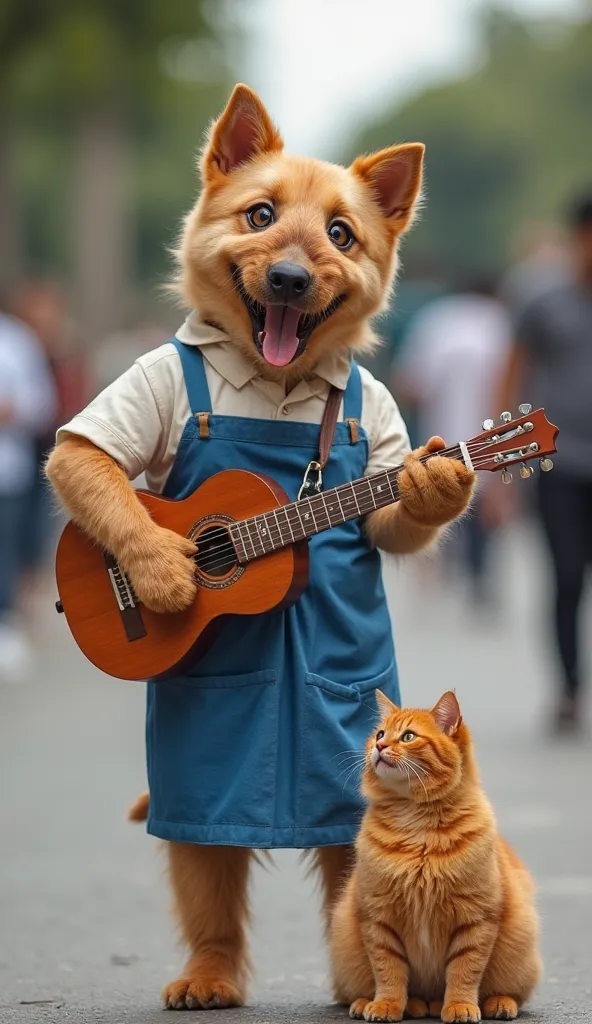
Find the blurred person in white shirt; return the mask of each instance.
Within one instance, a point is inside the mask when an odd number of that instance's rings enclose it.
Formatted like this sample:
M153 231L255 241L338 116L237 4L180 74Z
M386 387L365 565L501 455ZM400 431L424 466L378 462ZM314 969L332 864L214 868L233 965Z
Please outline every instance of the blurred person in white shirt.
M19 678L26 670L28 663L28 646L16 617L16 602L21 571L20 546L20 526L26 499L36 467L35 438L54 419L56 404L55 389L37 338L24 324L15 318L0 313L0 681Z
M469 439L481 431L482 420L496 416L493 406L499 386L499 380L512 340L511 320L492 283L485 278L469 282L461 291L432 301L418 314L410 328L403 351L394 368L393 387L398 400L415 406L419 435L424 436L441 435L448 445ZM484 475L480 477L475 499L469 514L452 529L452 536L443 552L457 555L472 587L471 599L478 605L488 604L491 599L489 565L490 539L510 509L506 492L502 496L499 478Z

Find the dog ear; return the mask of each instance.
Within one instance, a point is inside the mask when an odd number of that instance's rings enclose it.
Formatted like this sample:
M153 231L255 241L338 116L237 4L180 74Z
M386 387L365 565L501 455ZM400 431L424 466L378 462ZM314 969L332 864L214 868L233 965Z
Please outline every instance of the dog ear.
M204 182L209 183L226 176L238 166L247 162L260 153L278 152L283 149L283 141L259 97L245 85L239 83L235 88L225 109L212 127L202 160L202 175Z
M351 170L369 186L385 217L391 221L399 233L409 226L414 208L421 190L423 157L425 148L420 142L390 147L370 155L358 157L352 165Z

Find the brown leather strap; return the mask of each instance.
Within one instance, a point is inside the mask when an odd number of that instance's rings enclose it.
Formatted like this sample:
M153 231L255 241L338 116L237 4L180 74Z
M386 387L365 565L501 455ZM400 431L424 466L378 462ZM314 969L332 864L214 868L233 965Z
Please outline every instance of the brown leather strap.
M209 438L209 412L199 412L195 414L195 415L198 420L199 426L199 439L205 439Z
M322 470L325 466L329 457L334 437L336 425L344 392L334 386L332 386L328 396L321 425L319 445L319 463Z

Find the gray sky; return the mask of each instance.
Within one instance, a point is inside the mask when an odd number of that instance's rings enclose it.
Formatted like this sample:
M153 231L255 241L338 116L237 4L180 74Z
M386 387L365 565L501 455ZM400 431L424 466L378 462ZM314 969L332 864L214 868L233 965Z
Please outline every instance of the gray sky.
M478 37L475 28L475 17L484 0L247 0L240 5L251 39L252 51L243 71L246 81L259 92L282 129L289 149L320 156L330 156L332 139L370 111L377 110L388 98L403 98L426 83L467 71L479 61ZM506 6L523 14L576 16L583 7L583 0L502 0Z

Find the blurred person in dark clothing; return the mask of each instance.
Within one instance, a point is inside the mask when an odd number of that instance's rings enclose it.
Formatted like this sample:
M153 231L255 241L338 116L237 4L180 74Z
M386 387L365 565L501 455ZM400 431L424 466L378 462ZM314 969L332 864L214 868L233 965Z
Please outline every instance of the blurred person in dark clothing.
M512 408L524 380L528 379L529 391L537 405L544 406L549 419L559 427L560 433L554 472L540 474L537 496L538 510L551 557L555 580L553 621L562 672L554 725L560 729L576 727L579 719L582 680L578 621L586 571L592 560L592 188L589 193L575 202L570 212L572 275L568 282L539 296L526 306L516 323L516 343L511 354L503 387L505 407Z
M504 306L497 296L495 284L485 275L466 281L457 293L435 299L424 306L411 323L400 358L394 365L393 389L398 402L415 406L420 436L440 435L449 443L466 440L480 432L483 419L491 416L511 340L511 321ZM490 543L507 507L498 479L488 476L481 478L470 513L451 530L451 538L442 553L462 567L471 587L471 601L479 606L489 606L492 598L489 565Z
M18 679L26 669L28 661L28 645L15 617L18 588L22 569L21 556L22 523L26 515L27 498L35 472L35 437L54 422L56 411L55 390L37 338L25 325L15 318L0 313L0 681Z
M35 468L23 507L21 539L21 562L23 570L23 582L30 587L34 585L39 571L44 568L52 537L53 521L49 488L43 474L44 462L54 443L57 426L80 410L90 398L86 368L69 316L65 297L60 289L50 281L30 281L22 286L16 294L12 309L16 316L32 330L40 343L47 370L53 380L56 396L55 414L51 422L44 422L33 440L35 452Z

